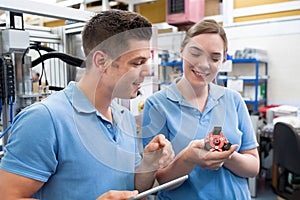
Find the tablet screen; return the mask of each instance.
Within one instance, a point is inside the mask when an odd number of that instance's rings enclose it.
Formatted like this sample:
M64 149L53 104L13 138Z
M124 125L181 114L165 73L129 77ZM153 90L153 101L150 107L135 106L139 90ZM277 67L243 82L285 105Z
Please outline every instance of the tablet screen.
M180 177L171 181L155 187L138 194L138 195L132 198L129 199L131 200L135 200L143 198L149 195L159 191L170 187L183 182L187 179L188 179L188 175L187 175Z

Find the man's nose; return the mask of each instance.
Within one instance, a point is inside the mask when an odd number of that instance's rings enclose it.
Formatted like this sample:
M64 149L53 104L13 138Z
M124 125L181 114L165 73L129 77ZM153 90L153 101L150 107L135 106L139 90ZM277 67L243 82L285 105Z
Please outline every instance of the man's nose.
M141 72L140 74L142 77L149 76L151 75L152 68L151 70L152 66L148 64L143 65L141 67Z

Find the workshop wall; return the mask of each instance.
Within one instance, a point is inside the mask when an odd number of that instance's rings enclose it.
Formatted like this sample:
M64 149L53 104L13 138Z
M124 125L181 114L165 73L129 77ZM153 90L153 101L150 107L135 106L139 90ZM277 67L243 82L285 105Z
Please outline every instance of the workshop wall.
M299 106L300 102L300 80L299 76L300 72L299 61L300 53L300 45L296 45L300 40L300 20L287 25L288 22L277 23L275 28L282 31L274 32L267 35L263 34L268 28L268 24L260 27L248 27L253 34L251 36L250 34L243 36L241 28L231 28L230 30L226 30L229 38L229 53L233 54L236 50L240 50L246 47L251 47L266 50L268 53L269 63L268 98L268 104L286 104ZM241 34L237 38L237 33ZM272 29L270 24L269 28Z
M300 18L299 20L276 22L269 22L244 26L240 26L226 27L225 30L226 30L229 42L229 48L228 53L233 56L236 50L242 50L247 47L261 49L268 51L269 64L268 96L268 104L286 104L299 106L300 102L300 90L298 86L300 85L300 80L299 76L300 72L299 61L300 53L300 45L296 45L300 42ZM175 33L171 33L159 34L158 41L158 49L166 49L179 52L180 48L180 44L185 34L184 32L179 32Z

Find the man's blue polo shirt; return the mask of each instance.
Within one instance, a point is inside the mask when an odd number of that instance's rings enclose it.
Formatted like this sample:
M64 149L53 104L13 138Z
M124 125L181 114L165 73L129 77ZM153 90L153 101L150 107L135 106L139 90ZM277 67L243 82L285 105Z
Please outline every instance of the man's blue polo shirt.
M40 103L33 104L25 109L15 117L6 149L5 155L2 160L1 169L40 181L45 182L43 186L33 197L41 199L59 200L60 199L89 199L94 200L102 194L110 190L134 190L134 169L141 160L136 142L136 127L135 120L127 109L114 102L111 105L114 123L109 122L104 116L99 113L84 95L76 86L77 85L73 82L68 85L66 89L51 95Z

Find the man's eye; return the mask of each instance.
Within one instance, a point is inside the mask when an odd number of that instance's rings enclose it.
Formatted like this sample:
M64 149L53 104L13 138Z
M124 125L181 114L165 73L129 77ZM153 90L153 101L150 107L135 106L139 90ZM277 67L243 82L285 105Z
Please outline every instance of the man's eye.
M142 62L134 62L133 65L137 65L137 66L142 64Z
M132 62L132 64L134 67L138 67L146 63L143 61L138 61L136 62Z
M219 62L221 60L218 58L212 58L212 61L215 62Z

